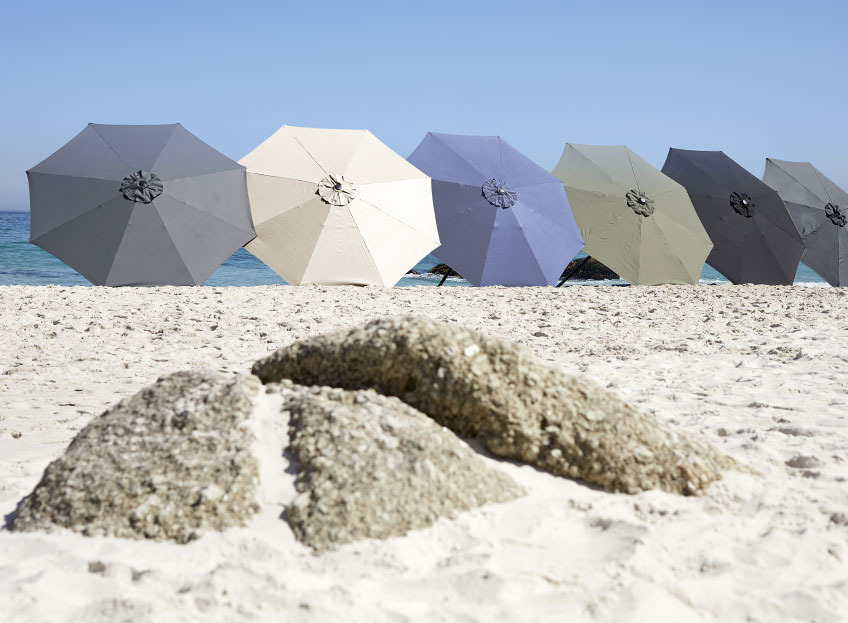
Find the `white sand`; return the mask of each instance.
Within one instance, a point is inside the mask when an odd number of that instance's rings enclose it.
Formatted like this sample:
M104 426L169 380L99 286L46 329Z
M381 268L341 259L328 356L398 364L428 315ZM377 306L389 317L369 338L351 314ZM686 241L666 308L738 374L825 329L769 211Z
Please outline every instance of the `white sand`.
M318 557L296 542L279 514L292 493L292 476L280 470L286 423L278 421L273 397L264 396L255 416L263 464L262 512L248 527L210 535L185 546L78 536L70 533L22 534L0 531L0 621L15 621L509 621L848 621L848 292L836 289L714 286L537 289L252 287L248 288L122 289L41 287L0 287L0 515L9 515L80 428L110 404L174 370L194 367L244 372L259 357L290 341L383 315L414 312L453 321L526 344L551 365L589 375L668 424L702 435L763 476L729 473L701 498L683 498L659 492L616 496L530 469L493 461L532 490L525 499L477 510L398 539L361 542ZM785 463L796 456L811 457L812 467L793 468ZM94 560L106 566L100 574L88 570Z

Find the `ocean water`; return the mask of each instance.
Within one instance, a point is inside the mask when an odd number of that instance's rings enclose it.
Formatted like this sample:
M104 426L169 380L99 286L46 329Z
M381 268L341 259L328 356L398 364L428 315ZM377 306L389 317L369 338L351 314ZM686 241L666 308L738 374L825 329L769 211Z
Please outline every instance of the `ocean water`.
M36 246L29 243L29 212L0 211L0 285L90 285L86 279L63 262ZM218 268L205 283L210 286L249 286L287 283L282 278L244 249L240 249ZM437 286L442 276L422 274L405 276L397 286ZM801 263L795 278L795 283L817 284L825 285L824 279ZM724 277L705 264L701 277L701 283L729 283ZM423 274L440 261L429 254L413 268ZM448 277L444 286L469 286L468 281L455 277ZM583 282L595 285L622 285L624 280L598 282ZM567 283L581 283L578 279Z

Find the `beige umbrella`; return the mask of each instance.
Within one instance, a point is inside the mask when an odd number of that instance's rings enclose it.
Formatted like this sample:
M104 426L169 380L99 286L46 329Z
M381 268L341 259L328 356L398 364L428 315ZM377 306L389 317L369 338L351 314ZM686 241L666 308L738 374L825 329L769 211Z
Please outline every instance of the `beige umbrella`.
M290 283L348 284L392 286L422 258L440 244L432 200L430 178L386 146L366 130L334 130L284 126L240 161L247 169L247 188L257 237L245 247Z
M705 261L713 245L698 217L685 188L659 171L625 146L598 146L566 144L562 157L552 173L563 182L573 214L585 242L584 251L604 264L634 285L647 285L668 283L697 284Z

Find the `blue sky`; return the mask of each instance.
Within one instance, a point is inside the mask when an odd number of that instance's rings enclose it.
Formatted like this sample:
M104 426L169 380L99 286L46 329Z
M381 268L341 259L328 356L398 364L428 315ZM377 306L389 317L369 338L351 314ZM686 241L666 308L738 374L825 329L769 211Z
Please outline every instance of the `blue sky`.
M4 88L0 103L0 209L27 209L26 170L53 152L88 123L168 123L177 121L217 149L237 160L283 124L368 129L403 156L408 156L427 131L500 135L548 170L556 164L564 143L626 144L660 168L669 147L723 150L759 177L766 157L811 161L838 183L848 188L848 121L848 3L836 1L588 2L352 2L81 2L18 2L4 5L0 65Z

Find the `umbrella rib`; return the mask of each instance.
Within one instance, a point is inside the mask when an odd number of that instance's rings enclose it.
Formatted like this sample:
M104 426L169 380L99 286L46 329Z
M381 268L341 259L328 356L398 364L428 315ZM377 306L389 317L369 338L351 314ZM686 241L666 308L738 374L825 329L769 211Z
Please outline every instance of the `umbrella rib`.
M810 230L805 236L802 236L802 241L811 236L820 230L824 226L827 221L826 217L819 222L814 229ZM824 212L811 206L807 206L803 204L798 204L794 202L788 202L814 212L819 216Z
M246 172L254 175L273 178L278 179L291 180L305 183L310 184L316 184L315 180L306 180L292 177L288 176L272 175L272 174L256 172L251 170L247 170ZM182 179L189 179L187 178L179 178Z
M175 178L171 178L164 180L165 182L178 181L200 177L204 177L210 175L215 175L221 173L227 173L235 171L242 170L247 171L246 167L237 163L235 164L238 165L230 169L226 169L218 171L214 171L207 173L196 175L191 175L183 177Z
M801 236L794 224L794 221L785 206L786 203L776 190L769 188L761 194L755 195L752 199L756 202L765 197L767 197L773 193L777 194L778 199L782 205L784 210L793 226L791 230L785 229L773 221L769 218L773 225L791 237L795 235Z
M512 215L522 233L522 237L525 241L535 264L538 268L539 272L543 279L547 280L543 269L539 263L538 259L533 251L528 239L524 228L521 222L515 214ZM555 277L554 282L559 276L559 274Z
M551 174L551 180L544 182L538 182L520 186L514 186L515 190L519 190L533 188L540 186L542 186L554 184L558 184L560 186L564 186L563 182Z
M314 256L315 248L317 244L324 232L326 225L333 213L333 206L328 204L329 208L325 216L320 224L318 236L315 239L309 255L306 259L298 278L292 281L302 282L305 275ZM287 211L276 215L262 222L264 224L281 217L289 211ZM301 204L292 209L298 209L303 207L307 204ZM279 274L281 274L275 269L271 269ZM253 240L259 239L258 233L257 238ZM291 283L287 278L287 282Z
M113 198L109 200L97 205L68 221L46 232L37 238L31 240L30 242L42 248L38 241L46 235L59 229L87 215L91 212L104 206L114 200ZM112 260L107 271L106 271L102 282L105 283L111 271L117 256L117 251L119 250L126 232L126 224L120 242L115 247L115 255L113 255ZM78 270L74 268L93 283L94 280L85 275ZM129 221L127 218L127 225Z
M773 223L775 227L782 231L791 237L795 235L801 236L794 227L794 221L793 223L793 230L789 231L786 230L775 223ZM709 193L705 194L700 194L696 196L700 196L715 200L724 200L725 196L719 196ZM763 193L752 197L752 199L757 200L768 195L773 192L777 192L770 188ZM782 204L784 202L784 210L786 210L784 201L778 196ZM791 215L790 217L789 217L792 222Z
M576 240L574 234L561 226L561 225L553 221L543 214L531 208L529 204L518 202L523 206L531 213L550 224L551 229L558 231L561 239L564 237L571 238ZM515 218L523 233L524 231L522 220L517 215L517 211ZM534 259L541 272L543 277L545 276L542 268L534 254ZM578 236L581 243L585 244L585 241L582 240L582 236Z
M632 160L630 156L629 150L625 146L625 154L627 157L634 179L636 186L637 191L641 192L641 190L638 179L636 175L634 166L633 165Z
M613 216L609 220L593 226L592 229L586 231L587 234L591 234L591 232L601 227L605 227L617 219L627 215L626 203L618 212L615 212ZM619 195L609 195L602 193L596 193L603 197L607 197L619 199L622 199ZM586 241L584 236L584 238L584 244ZM579 188L574 190L580 190ZM587 192L586 190L581 192ZM579 222L578 227L579 229Z
M132 218L135 207L133 207L130 213L130 217L128 218L119 242L115 247L115 252L103 279L104 285L108 280L113 269L122 245L127 235L129 227L129 222Z
M289 133L294 140L315 163L324 173L326 175L330 175L327 171L309 151L297 137L293 132L289 131Z
M743 272L745 267L743 255L743 252L745 248L745 241L747 230L748 228L743 225L742 228L742 232L739 243L738 250L739 282L744 284L744 277Z
M189 268L188 263L182 254L179 247L171 235L167 225L165 224L165 220L156 208L154 203L154 208L159 218L162 222L167 237L178 256L181 260L186 271L193 281L197 284L197 280L195 276ZM189 207L188 204L183 204Z
M773 166L775 166L782 171L788 176L794 180L796 184L805 190L813 194L814 197L820 201L823 199L817 195L813 190L806 185L801 183L802 182L788 171L778 164ZM828 190L824 188L824 184L822 184L822 189L824 189L824 194L827 195L828 200L830 200L830 195L828 195L827 191ZM762 195L758 195L755 199L758 199L768 194L766 191ZM771 189L773 190L780 196L780 193L775 189ZM812 205L807 207L813 207ZM779 198L783 199L783 197ZM791 203L795 203L794 201Z
M443 145L450 151L452 152L464 162L469 165L472 169L484 179L488 179L489 176L483 173L475 166L454 148L440 138L435 134L431 134L435 140L439 141ZM442 181L449 181L447 180L439 180Z
M601 178L606 180L613 185L620 188L620 184L606 173L603 168L598 165L584 154L577 149L574 145L569 144L572 150L584 160L591 165L592 168L599 173ZM563 181L564 186L570 186L567 184ZM599 191L590 191L593 192L601 192ZM572 187L577 188L577 185Z
M810 192L820 200L822 199L820 197L808 187L795 177L787 170L779 165L775 164L775 166L779 169L798 184L802 188ZM830 201L830 197L825 188L825 193L828 197ZM824 186L822 183L822 187L824 190ZM771 161L774 162L774 160Z
M672 188L668 190L661 193L655 195L651 195L651 198L656 199L663 197L668 194L675 192L679 192L681 189L686 192L688 198L688 192L685 187L678 183L679 188ZM690 200L691 203L691 197Z
M694 231L682 223L677 219L673 219L669 216L665 215L671 220L672 220L680 227L696 237L700 237L704 233L709 240L709 234L698 216L693 204L692 208L698 221L701 225L703 232L698 232ZM672 192L677 192L681 189L675 189L662 193L659 195L654 196L654 199L658 199ZM691 199L684 187L681 187L690 203L691 203Z
M35 238L29 242L34 243L48 234L68 225L85 216L94 210L95 210L104 206L115 199L115 197L94 206L73 218L54 227Z
M840 234L842 232L837 232L836 237L835 248L836 252L833 258L824 263L830 264L831 261L835 263L835 267L837 276L837 284L831 283L831 285L838 286L838 282L840 278L839 253L842 237ZM830 284L830 280L816 268L808 264L807 265L815 272L824 278ZM815 233L820 231L821 227L818 227L810 233L804 240L806 245L806 239ZM813 250L813 247L806 246L805 254L807 250ZM838 228L841 230L844 228Z
M478 280L481 284L485 275L489 257L488 251L491 245L495 223L497 220L497 211L492 222L491 228L488 233L488 237L485 248L482 253L483 261L480 271Z
M811 165L812 169L823 189L828 199L829 204L834 202L827 190L826 186L822 180L817 169Z
M174 126L171 134L168 139L163 145L161 150L157 156L151 168L156 168L160 159L161 159L162 155L166 150L168 146L173 139L178 124ZM215 151L220 154L220 152L218 152L209 146L206 146Z
M103 142L115 156L129 171L133 171L132 167L121 158L115 150L97 130L93 124L89 127L91 127L95 133Z
M163 194L193 210L218 221L226 225L246 234L249 234L249 232L234 224L224 220L214 215L204 211L186 202L175 197L169 193L165 192Z
M390 218L406 228L420 235L424 235L422 232L415 228L411 225L399 219L393 215L385 211L378 206L370 202L365 200L360 197L357 197L358 200L372 208L378 211L382 214Z
M758 182L761 186L765 186L769 190L773 190L767 185L740 165L727 156L726 164L731 171L731 173L736 182L738 187L746 188L745 187L751 188L749 181L744 178L746 174L755 180L755 186ZM736 169L737 168L741 170L741 175L737 174ZM763 195L768 193L764 192Z
M763 246L765 246L775 263L780 269L781 273L788 278L794 283L794 275L788 275L783 269L779 261L779 259L772 249L768 242L771 238L761 229L759 222L755 221L754 223L759 231L762 235L764 240ZM769 220L764 221L769 223L783 233L783 230Z
M529 204L522 202L518 202L523 206L530 212L531 212L539 218L546 220L552 228L559 230L564 235L573 237L573 234L561 225L547 217L546 215L536 210Z
M638 240L637 243L637 248L639 249L638 260L638 266L636 272L636 276L637 280L641 285L642 258L642 219L640 216L639 225L637 231Z
M380 279L382 285L385 287L384 277L377 265L374 254L360 227L360 225L352 211L348 208L346 208L351 218L357 227L357 231L369 255L369 258L374 267L376 273ZM363 203L372 207L369 203L363 201Z
M502 175L503 168L502 157L502 140L499 136L497 142L498 145L499 165L499 172L498 170L499 175Z
M708 177L713 181L715 185L720 185L720 182L710 173L702 167L701 167L697 161L691 158L684 155L684 151L689 151L687 150L675 150L675 154L681 158L685 160L694 168L702 173Z
M463 207L461 211L456 212L440 220L437 217L437 231L444 232L453 229L454 223L468 217L466 216L477 207L470 204L462 203ZM487 240L486 247L482 249L483 265L480 270L480 278L482 278L482 272L485 267L485 260L488 251L488 247L491 242L491 231ZM451 182L435 180L438 184L449 184L455 186L466 186L473 188L472 186L455 182ZM496 213L492 217L492 222L489 227L493 226ZM458 269L458 273L463 271ZM466 279L471 280L466 275ZM438 256L439 259L444 259ZM440 246L442 244L440 239Z
M665 231L660 224L661 221L657 221L657 228L667 248L671 251L674 258L680 266L684 274L693 277L692 273L688 270L681 260L679 255L674 248L667 236ZM681 224L677 221L672 221L677 225L686 231L695 234L693 232ZM694 281L698 283L700 276L700 272Z
M31 173L35 175L40 175L61 177L85 180L100 181L107 182L111 182L115 183L118 187L119 190L121 182L122 181L108 178L101 178L88 176L70 175L63 174L59 173L41 172L36 171Z

